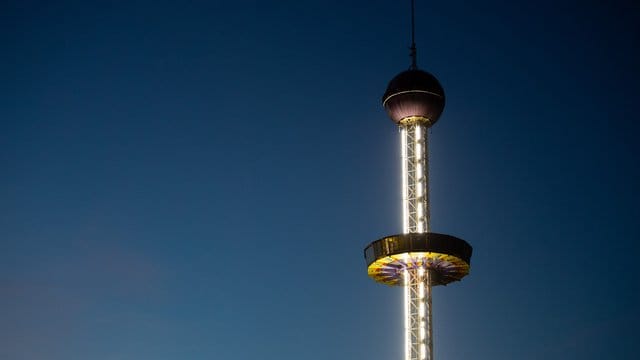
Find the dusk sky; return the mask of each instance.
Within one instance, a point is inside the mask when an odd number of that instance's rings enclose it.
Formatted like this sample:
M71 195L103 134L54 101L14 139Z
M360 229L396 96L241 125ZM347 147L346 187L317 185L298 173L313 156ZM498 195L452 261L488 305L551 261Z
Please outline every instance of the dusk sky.
M237 1L54 1L4 0L0 6L2 55L0 59L0 318L0 359L9 360L227 360L397 360L403 357L402 289L380 285L368 278L362 250L370 242L401 231L399 135L380 104L389 79L410 66L410 1L373 0ZM640 3L636 1L416 1L418 66L438 77L448 95L445 111L430 133L432 230L466 239L473 247L471 274L461 282L434 288L434 348L436 360L638 359L640 313L639 246L640 206L640 158L638 110L640 103Z

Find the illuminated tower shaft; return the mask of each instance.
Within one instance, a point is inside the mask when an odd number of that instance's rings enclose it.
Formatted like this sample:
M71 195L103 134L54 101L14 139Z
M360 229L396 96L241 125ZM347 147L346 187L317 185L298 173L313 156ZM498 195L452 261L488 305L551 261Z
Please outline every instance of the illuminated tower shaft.
M427 130L419 123L400 125L402 161L402 183L403 233L424 233L429 231L429 202ZM405 360L433 360L433 355L431 297L430 271L422 266L407 268L403 270L404 285L405 319Z
M428 172L427 130L437 122L445 106L444 90L438 80L430 73L417 69L415 44L412 40L412 68L398 74L390 81L382 98L382 103L391 120L399 126L401 135L403 233L386 236L371 243L363 250L368 274L375 281L386 285L403 287L404 292L405 334L405 360L433 360L432 313L432 286L445 285L455 281L459 281L469 273L472 248L466 241L453 236L431 232Z
M401 133L403 233L386 236L371 243L363 250L368 274L376 282L392 286L402 286L404 291L405 335L405 360L433 360L433 345L431 293L432 286L445 285L455 281L459 281L469 273L472 248L466 241L453 236L431 232L428 172L427 130L437 121L444 107L444 91L434 76L421 70L411 69L399 74L391 80L383 97L383 105L391 119L399 126Z
M422 267L403 270L404 284L405 320L405 360L433 360L433 351L431 319L431 272Z
M400 126L402 159L402 179L403 187L402 191L403 221L403 233L423 233L429 231L429 225L430 218L429 207L428 174L427 135L426 129L419 123Z

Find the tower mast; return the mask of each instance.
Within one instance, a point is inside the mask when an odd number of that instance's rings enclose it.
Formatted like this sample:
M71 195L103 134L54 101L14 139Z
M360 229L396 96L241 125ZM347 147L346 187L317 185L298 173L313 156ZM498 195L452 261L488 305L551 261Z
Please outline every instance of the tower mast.
M388 115L399 126L401 142L403 234L388 236L373 242L364 249L369 276L380 283L404 287L405 345L405 360L433 360L432 299L432 286L443 285L460 280L469 273L472 248L466 241L452 236L431 232L430 223L428 142L428 130L439 118L445 106L444 90L434 76L417 68L415 37L414 4L411 0L411 41L410 54L412 61L409 70L400 73L390 81L382 100Z

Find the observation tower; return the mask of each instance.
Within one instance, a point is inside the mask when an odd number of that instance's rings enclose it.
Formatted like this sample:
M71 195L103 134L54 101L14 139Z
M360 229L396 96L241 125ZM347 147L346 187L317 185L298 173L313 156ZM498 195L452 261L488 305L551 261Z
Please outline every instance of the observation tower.
M442 86L433 74L417 69L415 39L414 4L411 0L411 21L412 37L411 54L412 63L409 69L400 73L391 80L382 98L382 103L388 115L399 128L401 141L402 194L403 230L401 234L386 236L369 244L364 250L368 274L374 281L388 285L404 287L405 342L405 360L433 360L432 297L432 287L458 281L469 273L472 248L467 242L454 236L431 232L430 221L428 143L428 129L437 122L444 108L445 96Z

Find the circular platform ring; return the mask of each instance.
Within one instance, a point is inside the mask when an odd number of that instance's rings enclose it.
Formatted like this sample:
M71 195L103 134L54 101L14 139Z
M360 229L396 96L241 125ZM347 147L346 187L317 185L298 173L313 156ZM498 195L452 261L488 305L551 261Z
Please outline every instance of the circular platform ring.
M445 285L451 282L460 280L469 273L472 248L466 241L453 236L436 233L412 233L387 236L371 243L363 250L368 269L368 273L375 281L390 285L402 285L402 278L403 270L416 267L424 267L432 272L432 285Z

